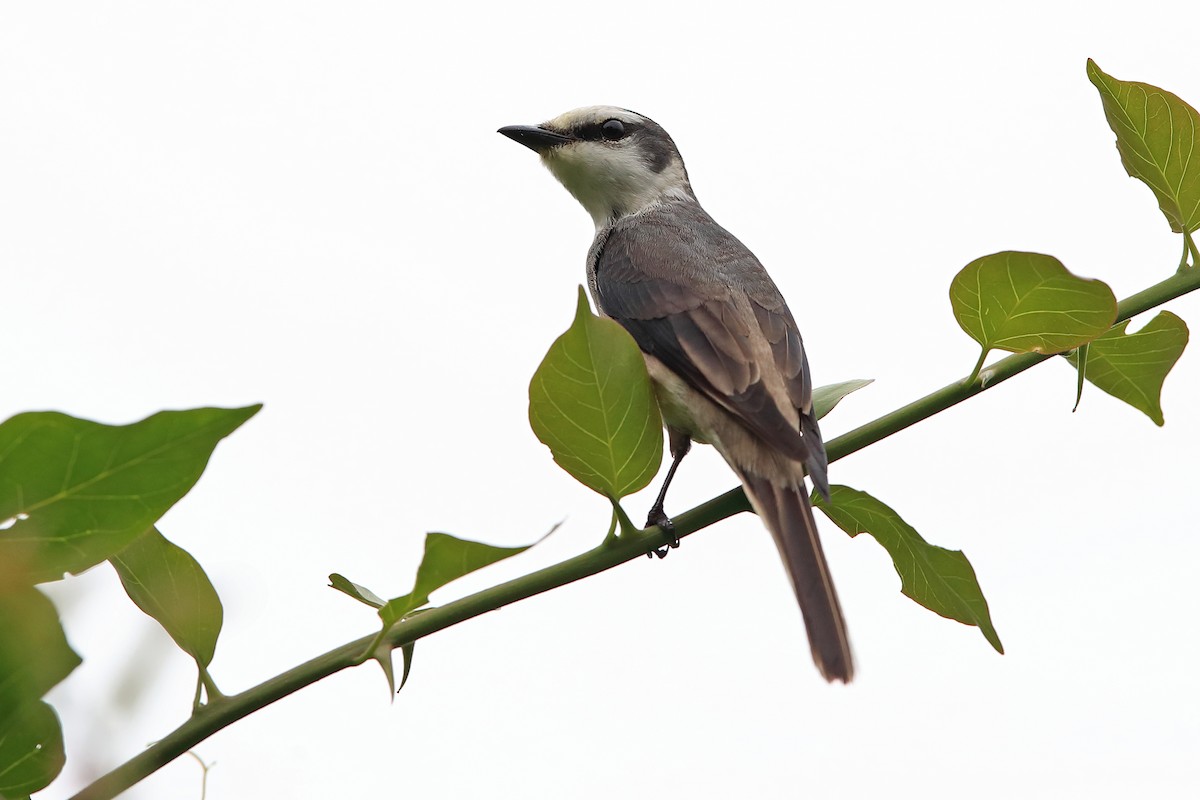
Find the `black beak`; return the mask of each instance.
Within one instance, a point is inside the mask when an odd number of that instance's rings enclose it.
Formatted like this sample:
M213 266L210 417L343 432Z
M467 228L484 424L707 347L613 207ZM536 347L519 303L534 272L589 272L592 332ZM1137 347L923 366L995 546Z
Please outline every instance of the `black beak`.
M541 154L559 145L575 141L573 137L535 126L524 126L516 125L499 128L498 132L519 143Z

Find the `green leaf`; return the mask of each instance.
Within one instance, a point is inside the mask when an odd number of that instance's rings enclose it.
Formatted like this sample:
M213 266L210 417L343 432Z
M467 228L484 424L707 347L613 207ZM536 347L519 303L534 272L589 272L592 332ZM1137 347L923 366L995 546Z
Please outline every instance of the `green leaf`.
M888 552L902 581L902 592L921 605L945 617L979 628L987 640L998 652L1003 653L1003 647L991 621L987 604L970 563L961 551L952 551L929 544L890 508L868 494L845 486L830 486L831 498L828 503L815 493L813 501L831 520L852 537L864 532L870 534Z
M82 660L68 645L55 608L49 599L34 587L0 582L0 709L14 709L39 699L80 664Z
M32 701L15 708L4 707L0 712L0 798L25 798L49 785L61 771L65 762L61 726L54 710L44 702Z
M1189 332L1185 321L1168 311L1162 311L1140 330L1126 334L1128 321L1124 321L1090 344L1086 363L1087 367L1086 378L1100 389L1142 411L1161 427L1164 423L1161 401L1161 391L1166 376L1180 357L1188 342ZM1069 353L1068 360L1078 367L1078 355Z
M844 397L872 383L874 379L856 379L820 387L813 390L813 406L817 419L821 419L833 410Z
M590 312L584 290L580 286L576 316L570 328L554 342L531 380L529 414L531 426L539 440L549 447L557 464L580 481L613 501L644 488L658 472L662 457L662 423L642 354L628 333L612 320L596 317Z
M1200 143L1197 139L1200 128L1200 114L1176 95L1149 84L1118 80L1106 74L1090 58L1087 63L1087 76L1099 92L1107 121L1117 137L1117 147L1123 164L1129 175L1142 181L1152 190L1173 231L1190 233L1200 228Z
M223 608L217 593L199 563L186 551L169 541L156 529L152 528L110 559L128 595L141 610L159 622L179 647L193 657L202 668L211 664L223 620Z
M434 591L459 578L484 567L523 552L534 545L511 547L499 547L457 538L449 534L434 532L426 535L424 556L418 568L414 588L409 594L392 599L379 610L379 615L386 625L391 625L413 610L429 602L429 595Z
M217 443L253 415L261 406L236 409L205 408L186 411L163 411L133 425L109 426L53 412L23 413L0 424L0 519L13 520L12 526L0 532L0 561L9 577L31 583L61 579L64 572L78 573L116 554L147 530L196 483Z
M1114 322L1117 312L1116 298L1105 283L1072 275L1059 261L1051 256L1026 252L1006 251L976 259L961 270L951 282L950 297L954 314L961 327L984 348L972 379L990 350L1000 349L1012 352L1060 353L1077 347L1103 334Z
M378 609L385 605L385 601L369 589L353 582L338 573L329 574L330 587L342 592L362 603Z

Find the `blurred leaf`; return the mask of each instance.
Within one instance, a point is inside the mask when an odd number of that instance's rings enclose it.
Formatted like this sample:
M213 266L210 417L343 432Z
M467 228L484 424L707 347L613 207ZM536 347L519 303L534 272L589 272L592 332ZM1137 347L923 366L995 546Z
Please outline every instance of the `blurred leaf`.
M204 668L211 664L223 620L223 608L215 589L200 565L189 553L166 539L156 528L152 528L110 559L128 595L141 610L159 622L180 648L189 654Z
M951 282L950 297L955 316L961 327L984 348L979 364L990 350L997 348L1013 352L1060 353L1080 346L1107 331L1117 317L1116 298L1104 282L1075 277L1054 257L1034 253L1006 251L976 259L961 270Z
M979 628L987 640L998 652L1003 653L1003 647L992 624L987 604L970 563L961 551L952 551L929 544L890 508L868 494L845 486L831 486L831 499L828 503L815 494L813 501L831 520L852 537L864 532L870 534L888 552L902 581L902 592L921 605L945 617Z
M821 419L833 410L844 397L872 383L874 379L856 379L820 387L813 390L813 405L816 418Z
M1164 423L1161 401L1163 381L1180 357L1188 342L1189 332L1185 321L1168 311L1162 311L1140 330L1127 334L1128 321L1124 321L1090 344L1086 362L1087 367L1086 378L1100 389L1142 411L1161 427ZM1079 362L1077 354L1070 354L1067 359L1077 366Z
M334 573L329 576L330 586L365 604L378 609L385 605L384 600L367 588L350 581L340 574Z
M1176 95L1149 84L1118 80L1106 74L1090 58L1087 63L1087 75L1099 92L1108 123L1117 136L1117 147L1123 164L1129 175L1142 181L1153 191L1162 212L1175 232L1194 232L1200 225L1200 143L1197 138L1200 127L1200 114Z
M43 701L31 701L14 708L6 707L0 709L0 797L9 799L24 798L50 784L61 771L65 762L61 726L54 710Z
M0 586L0 710L15 709L39 699L80 664L82 659L68 645L55 607L47 597L33 587L9 584Z
M190 490L203 471L216 444L255 413L260 406L237 409L204 408L186 411L163 411L133 425L110 426L49 412L23 413L0 424L0 519L15 520L11 527L0 531L0 569L9 579L32 583L61 579L64 572L78 573L120 552Z
M426 535L424 556L418 568L414 588L409 594L392 599L379 610L379 615L386 625L391 625L413 610L428 603L430 593L455 580L479 569L523 552L533 545L514 547L499 547L457 538L448 534L435 532Z
M530 382L529 422L539 440L549 447L557 464L580 481L613 501L644 488L658 472L662 456L662 423L642 354L628 333L612 320L596 317L590 312L584 290L580 286L576 316L570 328L554 342Z

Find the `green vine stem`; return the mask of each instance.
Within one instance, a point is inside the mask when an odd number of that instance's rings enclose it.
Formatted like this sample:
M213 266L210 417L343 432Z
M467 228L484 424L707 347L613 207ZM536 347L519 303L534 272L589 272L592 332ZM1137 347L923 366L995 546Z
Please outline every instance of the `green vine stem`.
M655 527L633 536L609 538L601 546L567 560L402 620L385 633L382 642L395 649L464 621L644 556L650 550L666 546L673 537L681 538L750 508L740 486L673 518L675 530L671 537ZM376 633L347 643L238 694L214 698L175 730L76 794L72 800L107 800L113 798L228 725L336 672L362 663L364 651L379 637ZM826 443L831 463L947 409L1052 357L1039 354L1011 355L984 369L976 380L966 384L960 380ZM1179 273L1118 303L1118 323L1200 288L1200 268Z

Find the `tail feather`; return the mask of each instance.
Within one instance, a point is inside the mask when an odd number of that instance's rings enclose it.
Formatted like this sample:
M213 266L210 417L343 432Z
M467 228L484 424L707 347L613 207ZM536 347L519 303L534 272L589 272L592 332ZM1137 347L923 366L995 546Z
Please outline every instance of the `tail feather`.
M740 476L752 504L773 536L792 583L803 617L814 661L822 675L829 681L849 682L853 676L853 660L844 619L819 538L809 498L802 485L780 487L761 477L743 472Z

